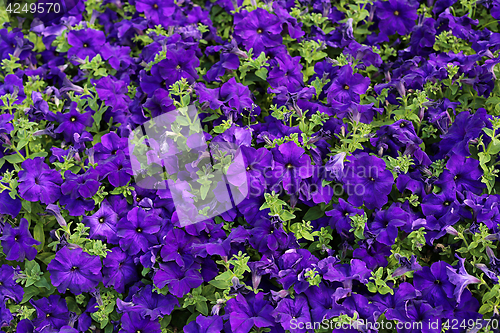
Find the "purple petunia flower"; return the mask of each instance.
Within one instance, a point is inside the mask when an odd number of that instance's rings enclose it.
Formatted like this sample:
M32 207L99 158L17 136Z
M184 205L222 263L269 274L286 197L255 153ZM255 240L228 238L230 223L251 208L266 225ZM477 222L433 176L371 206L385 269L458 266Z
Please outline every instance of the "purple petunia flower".
M6 260L13 260L23 262L25 258L30 261L36 257L38 251L32 245L40 245L40 242L34 239L30 234L28 221L24 218L22 218L18 227L14 228L8 223L2 232L2 237L0 237L1 243L3 250L6 255Z
M358 96L365 93L370 84L370 79L358 73L353 74L353 68L349 65L344 65L339 71L337 79L333 82L327 92L328 102L332 104L336 102L345 103L355 102L360 103L360 97Z
M197 263L191 267L188 267L181 269L176 263L171 262L164 264L160 264L160 270L157 271L153 278L154 283L158 288L162 288L167 285L169 288L169 292L178 297L182 297L188 293L192 288L196 288L202 284L203 278L196 267Z
M413 277L414 281L413 283L416 289L422 292L422 297L430 303L436 305L436 306L441 305L445 308L451 309L453 305L450 299L453 298L453 292L455 288L448 278L447 270L450 265L442 261L439 261L432 264L431 267L425 267L420 271L414 273Z
M298 193L299 185L301 180L312 176L313 170L310 157L306 154L304 149L300 147L294 142L290 141L279 146L272 150L275 162L274 173L282 180L284 189L290 194Z
M292 330L292 327L294 332L306 332L306 328L298 329L295 327L301 324L298 323L302 323L301 327L305 327L305 323L311 323L311 317L307 298L299 294L294 300L287 298L281 300L275 309L272 314L276 321L280 323L285 330Z
M160 25L166 21L174 12L176 7L174 1L170 0L141 0L136 3L137 11L144 13L147 19L151 22L152 26Z
M413 4L406 0L390 0L388 1L379 1L376 3L377 7L376 13L380 20L381 20L379 24L380 31L387 35L393 35L395 32L401 35L405 35L412 30L415 25L415 21L417 18L417 10Z
M81 133L88 127L92 126L93 121L92 116L90 112L86 112L80 113L77 108L77 102L71 102L70 107L70 112L63 114L58 112L58 117L60 124L54 132L63 134L65 141L73 143L75 142L74 133Z
M124 302L120 300L117 300L118 310L126 312L135 312L140 314L141 318L149 317L152 320L156 320L161 317L171 314L175 306L179 305L177 298L171 295L164 295L154 292L152 285L147 285L134 295L132 297L132 302Z
M56 286L59 292L64 293L68 289L74 294L80 294L83 292L88 292L95 288L102 279L101 272L102 265L98 256L93 256L85 252L79 248L71 250L66 246L57 252L55 257L50 263L47 268L51 274L51 279L54 286Z
M117 234L120 239L119 243L121 248L129 254L133 255L137 254L141 251L146 252L149 247L158 243L158 239L157 234L160 229L161 219L151 212L146 212L143 208L135 207L130 211L128 212L127 216L120 220L117 227Z
M223 329L223 322L221 317L217 315L206 317L202 315L198 315L195 321L191 322L187 325L183 329L185 333L220 333Z
M42 157L35 157L37 158L25 160L21 165L22 169L19 173L19 193L23 199L33 202L39 201L45 204L52 204L60 198L61 194L59 185L62 183L62 177L58 171L50 169L48 165L44 163Z
M254 326L258 328L269 327L274 326L274 319L271 314L273 310L273 308L269 302L264 299L264 294L261 292L257 294L250 293L246 298L239 293L235 298L228 300L225 308L226 312L229 316L229 321L231 329L234 333L248 333Z
M125 291L125 286L130 283L134 282L138 280L137 266L136 266L132 257L128 255L118 247L114 247L103 260L103 284L107 287L112 286L117 292L122 293Z
M144 332L153 333L161 333L161 326L158 321L154 321L148 318L142 318L138 313L132 312L128 312L123 315L121 319L121 326L122 330L119 332L130 333Z
M253 49L253 55L257 56L267 48L275 47L281 44L282 38L280 34L282 30L280 23L280 21L276 15L272 14L261 8L257 8L249 13L240 14L235 15L235 35L238 41L242 43L247 50Z
M408 213L393 204L389 209L385 210L380 210L375 213L373 222L369 223L369 229L376 237L377 241L383 244L391 246L393 245L395 241L398 234L398 227L404 226L408 223L409 217Z
M359 207L364 204L369 209L380 208L388 202L388 195L391 191L394 180L392 173L386 169L385 162L381 159L375 156L371 156L366 153L362 153L348 158L350 162L346 167L342 181L345 185L347 193L349 197L348 201L355 206Z
M87 57L91 60L99 53L100 49L104 46L105 42L105 34L101 31L90 29L83 29L81 30L71 30L68 34L67 38L68 42L72 47L68 50L68 58L75 56L83 60Z
M47 298L43 298L36 300L31 300L30 303L36 309L37 313L37 319L33 322L36 327L48 327L54 330L59 329L68 323L69 319L69 312L67 306L66 300L58 295L51 295Z
M455 285L455 289L453 295L458 303L459 303L462 294L467 286L467 285L482 282L477 278L470 275L466 270L464 265L465 259L460 257L456 253L455 255L458 260L458 271L451 267L446 266L449 281Z
M114 244L118 244L118 238L116 234L116 228L118 217L117 213L114 212L109 203L106 200L101 203L101 206L97 212L90 216L86 216L82 221L86 226L90 227L89 236L90 238L95 239L107 240L110 243Z
M5 301L5 299L11 299L18 303L22 300L24 293L23 287L15 282L16 279L15 270L14 268L5 264L0 267L0 301Z

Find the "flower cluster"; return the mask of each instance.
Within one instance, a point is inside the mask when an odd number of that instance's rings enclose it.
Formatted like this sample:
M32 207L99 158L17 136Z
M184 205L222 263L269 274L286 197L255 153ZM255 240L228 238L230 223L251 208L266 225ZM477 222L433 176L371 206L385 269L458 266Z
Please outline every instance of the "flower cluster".
M374 324L392 322L399 333L500 332L500 262L497 247L500 237L500 106L500 27L500 2L489 0L342 0L338 1L196 0L85 0L65 4L58 15L0 14L0 330L7 332L117 332L184 333L319 332L326 322L335 322L333 332L389 332Z

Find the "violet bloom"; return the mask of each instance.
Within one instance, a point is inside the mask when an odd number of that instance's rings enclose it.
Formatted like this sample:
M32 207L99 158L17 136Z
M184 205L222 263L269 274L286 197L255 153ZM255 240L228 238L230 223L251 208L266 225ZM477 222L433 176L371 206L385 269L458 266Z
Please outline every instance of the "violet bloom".
M297 56L292 58L288 53L282 53L275 57L278 66L274 66L269 73L267 80L271 86L276 88L280 86L286 86L289 90L294 91L299 90L303 87L303 82L302 65L300 65L300 61L301 57Z
M453 284L449 281L447 271L451 266L445 262L439 261L432 264L431 267L425 267L420 271L414 273L413 278L413 283L416 289L422 292L422 297L432 305L441 305L446 309L450 309L454 306L450 300L453 296L453 293L455 288Z
M354 74L352 68L349 64L342 67L339 71L337 78L330 87L327 92L327 98L329 103L334 104L335 102L340 102L346 104L352 102L360 102L360 96L366 92L370 84L370 79L358 73Z
M178 297L182 297L188 293L191 289L199 287L203 283L203 279L200 273L196 267L198 263L190 267L180 268L175 262L170 262L165 264L160 264L160 270L157 271L153 278L154 283L158 288L162 288L167 285L169 288L169 292Z
M248 333L254 326L258 328L269 327L273 327L275 321L271 314L274 309L270 303L264 299L264 294L261 292L257 294L250 293L247 297L239 294L234 298L227 301L225 310L229 317L229 321L231 329L234 333Z
M120 239L119 244L122 249L128 252L129 255L136 255L141 251L146 252L150 246L157 244L158 242L157 234L160 229L161 221L159 217L138 207L134 207L131 211L128 212L127 217L120 220L118 224L117 234Z
M235 20L235 35L238 41L243 43L247 51L248 50L253 49L253 55L257 56L267 48L269 48L281 45L282 39L281 34L282 28L278 17L261 8L257 8L257 9L250 12L250 13L236 15Z
M307 296L310 307L311 316L314 322L318 322L338 316L346 311L341 305L340 305L335 302L332 296L338 288L333 288L328 286L324 283L320 283L320 286L312 286L305 291L305 295Z
M278 175L283 181L283 186L289 195L298 192L300 182L304 179L312 176L313 170L310 157L306 154L304 149L300 147L292 140L273 149L273 153L275 164L275 170Z
M447 168L450 172L455 182L458 191L463 192L465 189L479 195L481 194L486 185L480 181L483 174L482 170L479 167L479 161L475 159L471 158L467 158L456 155L451 156L446 165Z
M95 159L97 162L104 161L110 159L119 154L124 154L128 147L128 142L127 138L120 138L115 132L111 132L106 134L101 137L101 141L94 146L95 152Z
M0 327L9 327L14 317L13 316L9 309L6 307L6 303L2 302L0 302Z
M425 301L421 300L410 300L396 312L395 320L403 323L403 326L409 327L398 331L406 333L441 333L442 310L441 306L433 307Z
M422 269L422 266L419 264L415 255L412 255L410 259L407 258L396 253L395 256L398 261L400 265L397 269L393 272L392 277L397 277L405 274L408 272L414 271L418 271Z
M367 153L361 153L347 158L350 162L346 167L343 180L346 187L347 194L349 195L348 202L359 208L364 204L369 209L380 208L388 202L388 196L391 191L394 180L392 173L386 169L385 161L375 156L368 155Z
M385 210L381 210L377 211L374 215L374 220L369 225L369 231L376 235L377 241L383 244L391 246L394 244L398 234L398 228L406 225L409 220L409 216L407 212L393 204L389 209Z
M24 293L23 287L15 282L16 278L15 273L15 269L11 266L5 264L0 267L0 300L11 299L18 303L22 300Z
M143 12L149 21L152 26L160 25L170 18L174 14L176 7L175 2L171 0L141 0L136 2L137 12Z
M14 229L8 222L3 230L2 235L0 238L3 251L6 255L6 260L13 260L23 262L25 258L31 261L37 256L37 250L32 245L40 245L40 242L34 239L30 234L28 221L24 218L22 218L18 227Z
M70 112L63 114L58 112L58 117L60 124L54 132L63 134L65 141L73 143L75 141L74 136L75 133L81 133L88 127L92 126L93 120L91 112L86 112L80 113L77 108L77 102L71 102L70 108Z
M415 21L418 17L416 8L406 0L391 0L387 1L379 1L376 3L377 7L376 13L380 20L378 26L381 32L387 35L392 35L396 33L403 36L409 33L415 25Z
M130 333L144 332L153 333L161 333L161 326L158 321L154 321L148 318L143 318L137 313L133 312L129 312L124 314L121 318L121 326L122 330L119 332Z
M282 299L272 313L273 316L277 322L281 323L282 327L286 330L297 332L306 332L305 325L311 322L311 315L309 310L309 306L307 298L301 295L297 295L293 300L289 298ZM302 329L297 329L296 325L303 325Z
M134 262L133 257L129 256L118 247L114 247L103 260L103 284L107 287L112 286L119 293L125 293L125 286L130 283L137 281L139 278L137 271L137 267Z
M101 99L105 101L105 105L110 107L111 112L123 111L127 109L131 101L129 96L127 95L128 91L128 85L126 81L116 79L112 76L107 76L97 80L91 80L91 82L95 87L98 94Z
M64 175L65 180L61 187L62 193L66 195L70 195L71 199L86 198L90 198L97 193L100 184L99 181L99 174L95 169L91 168L83 174L75 174L71 171L67 170Z
M456 253L455 255L458 260L458 271L451 267L446 267L449 281L455 285L455 289L453 294L459 304L461 296L465 289L469 284L480 283L481 281L477 278L469 274L466 270L464 265L465 259L460 257Z
M218 333L223 331L223 322L222 317L217 315L206 317L201 314L197 316L196 320L191 322L183 328L185 333Z
M101 31L90 29L84 29L80 30L73 30L69 31L67 39L68 40L68 44L72 46L68 51L68 59L74 56L84 60L88 57L90 61L99 53L100 49L104 46L106 39L104 33Z
M333 210L327 211L324 213L328 216L330 216L329 223L330 227L334 228L340 236L344 238L348 238L351 233L348 231L352 228L350 217L356 215L363 215L364 211L356 208L341 198L339 198L339 203L333 205Z
M22 206L21 201L17 196L13 199L10 195L10 190L3 190L0 194L0 210L1 214L9 215L13 218L18 217L16 216L20 213Z
M102 279L101 272L101 262L99 256L93 256L85 252L80 248L71 250L66 246L57 252L55 257L47 267L51 275L52 284L57 287L60 293L64 293L68 289L76 295L93 290Z
M362 261L358 259L351 259L350 264L343 264L329 265L328 271L324 274L323 279L334 282L341 282L345 289L352 289L352 285L354 280L356 280L364 284L368 283L368 279L371 275L371 271L367 269L366 264Z
M120 300L117 300L118 310L126 312L134 312L139 313L142 318L148 317L152 320L156 320L161 317L166 316L171 314L175 306L180 306L177 298L171 295L163 295L153 291L153 285L147 285L134 295L132 297L132 302L124 302Z
M42 157L35 157L37 158L25 160L21 165L22 170L19 173L19 193L22 198L29 201L34 202L40 201L41 203L48 204L53 203L59 199L61 195L60 186L59 186L62 182L62 177L58 171L50 169L48 165L45 164Z
M118 244L118 238L116 234L116 228L118 217L117 213L114 212L109 203L106 200L101 203L101 206L97 212L90 216L85 216L82 222L87 226L90 227L89 237L93 239L99 239L105 241L107 241L112 244Z
M36 300L30 300L30 304L36 309L37 313L37 319L33 321L36 327L48 327L54 329L54 330L59 329L65 325L67 325L69 320L69 313L66 301L65 299L58 295L51 295L47 298L43 298Z

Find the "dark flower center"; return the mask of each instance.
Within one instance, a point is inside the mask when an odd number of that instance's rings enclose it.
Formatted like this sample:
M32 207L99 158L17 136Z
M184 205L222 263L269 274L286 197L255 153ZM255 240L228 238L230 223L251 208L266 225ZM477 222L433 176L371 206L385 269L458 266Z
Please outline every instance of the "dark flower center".
M17 46L14 44L11 45L13 49L14 48Z
M159 8L158 4L154 4L153 7L154 9L158 9Z
M124 264L123 262L120 262L119 265L120 269Z
M113 155L116 155L117 151L118 150L114 150L110 153Z
M435 280L434 284L439 285L441 285L443 283L439 280Z
M287 169L292 169L293 167L294 166L290 163L286 164L286 166Z
M349 216L349 212L345 212L344 216L345 214L345 216Z
M100 222L98 223L104 223L105 219L102 217L100 217L98 221Z
M262 34L263 33L263 29L262 28L258 28L257 31L258 34Z
M87 42L86 44L85 42L83 45L84 48L87 48L88 46Z
M394 11L394 15L397 16L399 16L400 12L399 14L399 11L395 10L397 11Z
M350 88L350 86L346 84L343 86L344 91L345 90L349 90Z
M48 313L46 314L46 318L48 318L52 315L49 313Z
M71 122L75 122L76 121L76 117L72 116L70 119Z
M376 180L372 177L370 177L369 180L373 182L374 181Z
M180 64L179 66L178 64L176 67L177 70L180 70L181 68Z
M457 180L459 177L459 175L455 175L454 178L454 180Z
M15 237L15 241L18 241L19 239L19 235L16 235Z
M443 204L445 205L443 206L449 206L450 204L450 202L449 201L445 201Z
M35 184L37 184L37 186L40 182L39 178L37 177L36 176L34 180Z
M252 170L252 168L249 164L249 166L247 166L246 171L248 171Z
M403 122L400 124L400 128L404 128L406 125L407 124Z
M73 272L77 270L79 268L75 266L72 266L71 271Z
M142 228L138 227L136 230L136 232L141 233L142 233L143 229L142 231Z
M137 202L139 202L143 199L139 196L137 196L136 199Z

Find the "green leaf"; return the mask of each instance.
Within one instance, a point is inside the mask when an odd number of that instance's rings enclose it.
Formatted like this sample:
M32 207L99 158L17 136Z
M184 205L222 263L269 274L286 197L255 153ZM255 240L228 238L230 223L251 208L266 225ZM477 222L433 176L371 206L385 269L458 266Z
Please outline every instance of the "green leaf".
M209 281L209 284L215 287L215 288L222 289L226 289L231 285L227 282L229 281L215 280L211 280L213 281Z
M268 70L264 67L263 67L259 69L255 72L255 75L265 81L267 78Z
M43 249L43 248L45 244L45 235L43 229L43 224L41 223L37 223L34 228L33 237L41 243L40 245L36 246L39 252L40 251Z
M18 154L14 154L10 155L7 155L3 157L6 161L12 164L20 163L23 162L23 157L22 157Z
M22 206L26 211L30 213L32 212L31 207L31 203L30 201L22 200Z
M30 286L24 289L24 293L22 301L21 300L20 304L23 304L27 302L33 297L39 294L39 288L35 286Z
M200 301L198 302L197 302L195 307L197 311L198 311L204 315L205 316L209 315L208 314L208 309L206 301Z
M320 206L315 206L313 207L312 207L308 210L303 219L306 221L310 221L318 219L324 216L324 211L321 210Z

